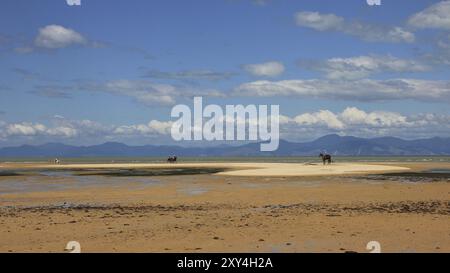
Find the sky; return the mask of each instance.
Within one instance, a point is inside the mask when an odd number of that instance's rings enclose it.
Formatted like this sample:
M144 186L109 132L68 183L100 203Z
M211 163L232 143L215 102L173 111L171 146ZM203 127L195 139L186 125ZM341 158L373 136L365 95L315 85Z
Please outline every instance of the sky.
M205 104L275 104L280 105L280 124L281 138L292 141L306 141L331 133L364 137L394 136L409 139L450 136L450 1L412 0L382 0L380 6L369 6L365 0L277 0L170 0L160 1L132 0L81 0L81 5L68 5L65 0L3 0L0 10L0 146L58 142L77 145L87 145L116 141L133 145L150 144L170 144L171 108L178 103L192 105L193 96L202 96ZM177 143L183 145L195 145L191 143Z

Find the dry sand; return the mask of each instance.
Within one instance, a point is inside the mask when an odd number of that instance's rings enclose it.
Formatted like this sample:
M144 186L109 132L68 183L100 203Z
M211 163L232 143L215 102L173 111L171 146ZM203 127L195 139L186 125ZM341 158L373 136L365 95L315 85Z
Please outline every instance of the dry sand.
M375 240L381 242L382 252L450 252L450 185L448 179L442 178L413 182L404 179L365 176L366 172L403 171L400 167L416 171L434 168L450 168L450 163L356 164L338 164L330 166L293 164L225 163L227 167L226 175L187 175L140 177L71 176L59 177L31 174L15 177L0 177L0 252L62 252L67 242L74 240L80 242L83 252L343 252L348 251L367 252L366 243ZM30 170L43 168L74 169L75 165L43 166L16 164L3 164L1 169ZM30 190L10 191L11 181L23 181L31 185L44 185L40 190ZM76 168L111 169L111 164L95 165L76 165ZM181 168L200 164L162 164L164 168ZM147 168L147 165L131 165L121 164L118 168ZM222 163L202 164L208 167L223 167ZM65 186L61 188L53 188L56 184ZM101 183L89 184L94 180Z

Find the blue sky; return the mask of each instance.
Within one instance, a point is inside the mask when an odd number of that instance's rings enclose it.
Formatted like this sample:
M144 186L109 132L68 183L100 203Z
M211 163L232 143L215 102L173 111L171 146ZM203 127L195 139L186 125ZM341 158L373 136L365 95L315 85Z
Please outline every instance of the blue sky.
M92 144L107 141L121 141L132 144L167 143L171 107L178 103L190 103L193 95L202 95L207 103L228 104L280 104L280 111L285 118L281 125L282 137L294 141L308 140L328 133L368 137L390 135L406 138L450 136L450 89L449 76L450 54L450 1L383 0L381 6L368 6L365 0L327 1L279 1L223 0L207 1L81 0L81 6L68 6L65 0L44 0L38 1L4 0L0 12L0 146L53 141L76 144Z

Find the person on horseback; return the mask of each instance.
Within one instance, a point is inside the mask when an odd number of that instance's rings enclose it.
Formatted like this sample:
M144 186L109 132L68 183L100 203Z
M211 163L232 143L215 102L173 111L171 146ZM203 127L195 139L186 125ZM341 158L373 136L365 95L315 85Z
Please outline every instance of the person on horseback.
M323 165L327 164L325 163L328 162L328 164L331 164L332 160L331 159L331 155L322 153L320 153L319 157L321 157L323 162Z
M168 157L167 162L171 163L175 163L177 160L177 156L169 156L169 159Z

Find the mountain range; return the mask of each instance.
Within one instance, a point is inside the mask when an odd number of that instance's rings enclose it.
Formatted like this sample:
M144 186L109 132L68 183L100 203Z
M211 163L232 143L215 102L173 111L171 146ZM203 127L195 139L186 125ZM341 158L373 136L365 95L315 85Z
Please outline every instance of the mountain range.
M252 143L239 146L228 146L224 145L213 147L191 147L146 145L140 146L132 146L115 142L108 142L100 145L84 146L75 146L58 143L49 143L41 145L25 145L14 147L0 148L0 157L139 157L175 155L180 156L209 156L214 157L227 156L231 157L240 156L317 156L320 152L325 152L339 156L385 156L441 155L450 155L450 138L435 137L426 139L406 140L394 137L364 138L349 136L341 136L333 134L322 137L310 142L297 143L280 140L279 149L273 152L260 152L260 143Z

